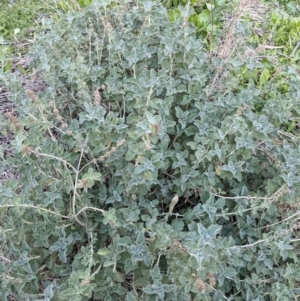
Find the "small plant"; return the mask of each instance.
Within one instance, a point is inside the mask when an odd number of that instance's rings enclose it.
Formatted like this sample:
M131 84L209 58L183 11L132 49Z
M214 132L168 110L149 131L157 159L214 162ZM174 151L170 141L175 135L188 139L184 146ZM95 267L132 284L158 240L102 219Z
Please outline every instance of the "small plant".
M285 121L294 109L299 111L298 82L292 73L289 93L276 95L273 102L267 102L258 115L255 106L265 95L250 81L244 87L230 77L222 76L219 85L214 84L222 60L208 55L202 42L196 36L196 29L186 21L193 12L189 7L178 6L179 17L170 23L168 12L159 2L143 1L129 1L109 7L101 1L94 1L87 8L61 16L57 22L48 25L44 35L39 37L31 51L34 69L42 75L48 87L40 93L24 89L13 75L0 76L10 89L16 110L2 117L6 132L14 136L10 144L1 146L0 171L15 167L18 176L0 186L1 236L0 284L3 301L11 294L20 299L56 301L119 300L133 301L188 300L292 300L299 292L299 239L297 235L299 188L299 143L281 135L273 120ZM229 73L243 64L254 64L249 57L231 57L222 68ZM262 85L266 90L270 82L266 80Z
M218 39L221 35L224 22L224 16L226 11L230 11L231 6L229 1L224 0L206 1L195 0L191 1L179 0L171 1L167 0L161 2L168 8L168 12L170 21L177 20L180 16L178 6L188 6L190 9L190 13L188 19L189 22L195 26L197 35L204 43L208 49L213 50L218 43Z

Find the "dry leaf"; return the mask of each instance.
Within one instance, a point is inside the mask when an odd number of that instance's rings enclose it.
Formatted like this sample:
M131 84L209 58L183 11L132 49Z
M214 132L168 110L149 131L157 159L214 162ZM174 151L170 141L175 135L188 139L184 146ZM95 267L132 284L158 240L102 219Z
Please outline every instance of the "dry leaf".
M172 214L173 210L175 206L178 202L179 199L177 194L172 198L169 208L169 214Z

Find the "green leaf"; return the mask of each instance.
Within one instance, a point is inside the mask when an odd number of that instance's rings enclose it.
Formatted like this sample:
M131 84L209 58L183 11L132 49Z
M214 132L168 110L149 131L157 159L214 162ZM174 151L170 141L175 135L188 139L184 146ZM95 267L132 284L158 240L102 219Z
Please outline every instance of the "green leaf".
M102 248L98 250L97 253L97 254L101 256L105 256L111 253L111 252L112 251L107 248Z
M124 283L122 282L124 282L124 278L122 274L120 272L116 271L115 274L115 278L114 278L116 282Z
M128 292L126 295L126 301L138 301L137 297L136 296L133 292Z
M184 222L183 222L179 220L173 220L171 226L172 224L172 228L177 232L179 232L183 230L184 226Z
M8 60L4 66L3 69L4 72L6 72L10 70L12 65L12 61L10 60ZM1 62L1 57L0 60Z
M212 11L215 7L215 5L208 3L206 3L206 6L209 11Z
M1 64L5 64L4 63L6 56L6 52L4 51L4 47L0 47L0 60Z
M262 72L261 73L259 80L259 85L261 86L267 83L270 77L270 73L268 69L264 68Z
M103 264L104 269L106 267L107 267L111 266L115 264L115 261L110 259L106 259Z
M101 173L97 172L94 172L92 168L89 168L88 173L84 174L83 179L91 180L96 181L100 181L101 179Z

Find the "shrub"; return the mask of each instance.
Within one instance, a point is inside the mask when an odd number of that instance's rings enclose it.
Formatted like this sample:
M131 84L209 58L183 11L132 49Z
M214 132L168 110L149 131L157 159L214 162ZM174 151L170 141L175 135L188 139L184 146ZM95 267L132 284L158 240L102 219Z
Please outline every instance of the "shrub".
M299 267L298 240L295 236L297 202L299 195L299 146L295 141L278 139L277 129L271 121L275 118L285 120L293 109L299 108L296 78L292 90L266 104L258 116L254 107L262 96L251 82L246 87L238 85L234 78L221 77L217 86L220 59L208 57L187 21L189 14L188 8L179 7L181 18L170 23L166 9L156 2L143 1L114 5L109 9L100 1L95 1L84 10L61 16L36 42L31 53L34 69L42 75L48 86L46 90L37 94L30 90L23 91L14 75L5 77L18 112L6 119L6 131L15 135L11 145L2 145L1 170L14 166L19 176L0 187L1 217L1 288L3 301L10 293L25 300L272 300L291 300L298 293ZM231 71L244 63L251 64L250 58L234 57L222 69Z

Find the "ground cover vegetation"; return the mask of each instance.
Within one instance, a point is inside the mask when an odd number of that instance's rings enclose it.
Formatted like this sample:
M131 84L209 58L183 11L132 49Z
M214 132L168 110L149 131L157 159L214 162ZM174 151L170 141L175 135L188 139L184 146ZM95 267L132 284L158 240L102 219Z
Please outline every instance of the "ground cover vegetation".
M45 3L38 0L1 0L0 3L1 8L0 13L0 60L2 60L5 55L7 57L20 55L26 53L28 50L28 46L32 41L37 33L43 18L43 15L49 11L49 6L45 6Z
M24 1L20 0L15 2L7 0L0 0L1 7L0 18L0 34L3 38L7 40L13 38L14 34L23 37L21 36L29 35L30 26L34 26L36 14L41 7L38 4L39 1L32 0L28 1Z
M276 18L283 12L291 13L284 2L278 3L276 12L268 12L267 7L253 1L236 1L235 6L225 1L160 1L129 1L105 1L79 2L55 1L63 12L56 11L52 18L45 19L43 33L37 37L29 53L30 66L22 71L23 76L43 78L43 88L38 92L26 86L7 58L1 61L1 82L9 91L10 107L1 116L1 129L0 168L2 175L13 169L14 176L1 180L0 193L0 284L3 301L13 297L18 300L127 300L297 300L300 294L299 247L299 144L298 129L299 103L297 28L289 25L295 19ZM292 27L291 40L278 33L271 34L279 21ZM260 17L259 9L270 16L267 22Z

